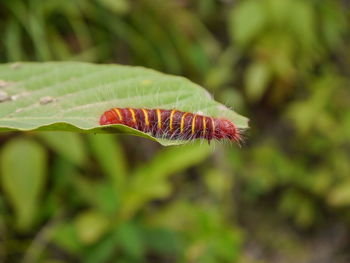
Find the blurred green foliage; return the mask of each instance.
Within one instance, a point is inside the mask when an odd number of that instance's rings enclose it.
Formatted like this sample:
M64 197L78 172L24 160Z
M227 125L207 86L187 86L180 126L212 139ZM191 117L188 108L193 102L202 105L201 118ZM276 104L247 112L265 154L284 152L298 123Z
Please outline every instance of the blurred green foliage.
M242 149L231 145L217 145L213 148L198 144L162 149L154 143L137 138L102 135L83 136L66 133L24 133L2 134L0 138L0 262L7 262L224 262L349 262L350 196L349 19L349 2L332 0L249 0L233 1L203 0L199 1L179 0L111 0L77 1L1 0L0 5L0 61L5 62L24 60L76 60L141 65L170 73L183 75L205 86L222 102L251 118L251 128L248 132Z

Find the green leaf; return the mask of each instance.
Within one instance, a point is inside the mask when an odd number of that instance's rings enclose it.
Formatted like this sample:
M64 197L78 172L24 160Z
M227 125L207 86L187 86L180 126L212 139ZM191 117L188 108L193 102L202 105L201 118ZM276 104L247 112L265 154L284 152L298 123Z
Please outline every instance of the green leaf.
M327 197L327 199L328 203L332 206L338 207L345 206L349 206L350 204L350 193L349 189L350 185L350 180L346 180L332 188Z
M123 189L123 185L127 174L126 163L122 149L115 136L111 135L102 135L92 135L88 137L89 142L92 149L92 154L94 154L100 165L105 174L109 177L115 187L115 190L120 191Z
M245 76L246 93L250 101L255 102L259 100L263 95L267 87L267 85L271 77L271 71L269 67L269 66L264 63L260 62L256 62L249 67Z
M114 232L112 232L107 234L98 242L91 246L86 246L81 254L82 256L82 262L89 263L102 263L111 261L109 259L114 257L114 261L112 262L121 263L121 258L118 254L117 260L115 257L115 253L118 248L116 237L115 238Z
M236 41L240 45L244 46L248 44L261 33L266 25L267 18L266 15L266 11L261 1L245 1L240 3L237 7L232 10L230 17L230 31L232 39Z
M97 211L92 210L86 211L82 213L76 218L75 222L75 226L79 240L85 244L92 244L99 240L102 236L107 230L110 224L109 219L103 214Z
M72 179L76 193L83 202L87 203L103 213L109 215L114 214L119 208L120 201L120 197L116 194L115 190L115 186L108 181L100 181L92 180L82 176L77 176ZM93 195L90 193L94 193Z
M130 6L129 2L125 0L97 0L108 9L112 11L118 15L121 14L125 14L129 10Z
M199 86L183 78L167 75L151 70L139 67L132 67L116 65L97 65L85 63L67 62L53 62L49 63L28 63L6 64L0 65L0 79L9 84L0 89L11 98L0 103L0 131L19 130L25 131L32 130L44 130L67 131L98 133L126 133L144 137L157 141L163 145L180 144L184 142L157 139L146 134L123 125L113 125L101 127L99 123L99 119L103 112L113 107L154 108L176 109L192 112L198 112L215 117L225 117L234 122L238 128L247 128L247 119L239 115L213 100L207 92Z
M45 181L46 173L46 158L45 151L40 145L33 141L27 139L19 138L11 141L4 146L1 152L0 161L1 183L5 193L15 212L16 216L16 223L19 229L23 231L29 230L33 223L36 215L38 214L39 199L42 192Z
M73 164L79 166L83 166L87 158L86 154L86 150L82 138L77 134L70 133L66 132L44 132L37 135L51 148L51 149Z
M181 253L183 246L182 241L180 237L177 233L170 230L166 228L146 228L143 232L143 236L145 244L147 244L147 248L151 250L161 254L166 253L171 255L175 255Z
M138 225L132 222L128 222L120 225L118 227L114 233L119 246L121 247L125 254L134 259L139 259L141 258L143 253L144 253L145 247L144 248L145 243L142 237L142 233Z
M72 253L80 251L82 249L82 245L78 237L74 223L70 222L69 222L59 225L53 235L53 242Z
M199 163L209 156L212 148L206 145L194 144L196 145L186 145L177 147L173 147L162 151L148 163L137 168L130 178L129 183L125 190L123 198L123 203L121 207L120 218L128 218L141 207L150 200L158 198L163 198L167 196L171 193L171 185L167 180L169 176L177 172L179 172L191 166Z

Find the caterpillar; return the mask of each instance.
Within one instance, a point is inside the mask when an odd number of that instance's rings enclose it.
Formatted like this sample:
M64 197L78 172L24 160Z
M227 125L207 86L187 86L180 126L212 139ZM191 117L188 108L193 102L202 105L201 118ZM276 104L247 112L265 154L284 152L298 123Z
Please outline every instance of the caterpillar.
M241 138L239 129L229 120L222 118L214 118L207 116L182 111L174 109L170 110L165 109L123 108L113 108L103 113L99 121L100 125L118 124L122 124L146 133L150 133L153 137L183 140L204 139L208 140L209 144L212 139L220 140L225 139L239 143Z

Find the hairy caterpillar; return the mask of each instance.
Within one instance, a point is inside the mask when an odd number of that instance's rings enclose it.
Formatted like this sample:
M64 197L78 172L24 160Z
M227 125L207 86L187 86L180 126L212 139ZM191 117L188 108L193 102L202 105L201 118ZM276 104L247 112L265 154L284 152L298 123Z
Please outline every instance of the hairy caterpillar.
M99 121L100 125L117 124L122 124L152 135L152 136L173 139L186 140L201 139L205 139L209 142L213 139L219 140L226 139L239 143L241 138L238 128L229 120L220 118L215 118L178 110L153 109L117 108L113 108L104 112Z

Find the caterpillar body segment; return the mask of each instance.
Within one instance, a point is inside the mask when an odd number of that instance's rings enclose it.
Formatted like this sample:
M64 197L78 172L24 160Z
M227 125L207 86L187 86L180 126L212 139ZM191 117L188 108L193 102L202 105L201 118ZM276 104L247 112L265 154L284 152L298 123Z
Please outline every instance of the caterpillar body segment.
M149 134L155 137L172 139L177 140L185 140L204 139L210 141L214 139L219 140L225 139L239 143L241 138L240 133L234 123L226 119L220 118L214 118L198 114L172 109L173 110L161 109L127 108L112 108L112 109L105 111L100 118L99 125L122 124Z

